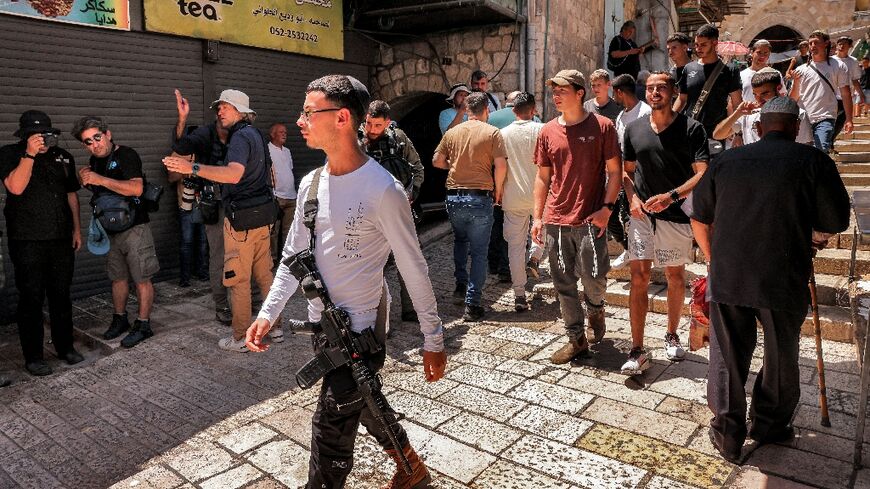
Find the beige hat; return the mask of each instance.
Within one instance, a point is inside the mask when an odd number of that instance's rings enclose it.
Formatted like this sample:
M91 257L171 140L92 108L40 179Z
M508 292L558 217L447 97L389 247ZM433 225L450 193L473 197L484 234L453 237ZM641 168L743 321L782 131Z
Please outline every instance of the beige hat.
M251 113L256 115L256 112L252 110L249 106L250 105L249 98L246 94L238 90L228 89L221 92L219 99L213 102L210 107L212 109L216 109L220 102L225 102L233 106L241 113Z
M571 84L578 85L585 88L585 77L580 71L572 69L560 70L555 76L547 80L547 83L551 85L558 85L563 86Z

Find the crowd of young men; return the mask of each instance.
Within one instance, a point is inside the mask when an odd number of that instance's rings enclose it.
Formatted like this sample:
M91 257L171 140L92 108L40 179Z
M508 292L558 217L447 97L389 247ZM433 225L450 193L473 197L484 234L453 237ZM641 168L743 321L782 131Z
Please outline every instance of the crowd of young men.
M487 313L482 297L487 275L508 264L516 312L528 311L527 277L536 278L545 252L568 341L549 360L559 365L589 357L590 347L606 337L605 294L609 270L608 230L627 250L613 265L629 264L631 347L621 371L627 375L640 375L651 364L644 340L651 268L663 267L667 281L668 323L662 346L668 359L679 362L686 355L678 334L686 286L685 265L694 261L694 238L710 264L712 327L708 393L712 412L711 441L725 458L737 462L746 434L763 443L787 439L793 432L789 422L797 403L797 339L807 306L806 286L813 249L848 225L848 196L828 155L836 131L837 95L841 98L844 130L851 131L854 100L864 103L860 70L851 68L841 39L839 59L829 56L830 39L820 31L809 36L809 60L789 71L791 98L784 97L781 74L766 66L771 46L759 40L752 48L752 64L742 74L715 54L719 30L707 24L694 37L695 62L688 55L688 37L677 33L666 41L674 68L647 74L639 97L635 75L595 70L588 81L577 69L561 70L545 82L559 116L545 123L535 121L536 99L530 92L511 92L503 109L482 71L473 72L470 86L454 84L438 122L443 134L431 165L447 171L447 211L454 235L454 301L464 306L463 321L481 321ZM178 120L172 154L162 160L172 180L178 181L183 268L194 262L193 224L203 224L211 255L208 268L217 319L230 321L233 333L217 343L222 350L261 352L282 339L281 313L300 283L282 259L310 251L334 305L346 311L352 334L376 338L362 359L374 373L384 365L390 302L382 272L390 259L398 267L403 321L418 322L422 333L424 374L430 383L443 377L446 362L441 321L410 208L423 185L423 165L410 139L392 123L388 103L371 99L364 85L350 76L332 75L311 82L297 124L308 147L326 152L327 164L301 179L297 195L285 125L271 125L268 140L251 125L256 115L246 93L226 89L213 104L215 123L187 131L188 102L177 92ZM74 252L83 245L76 192L83 185L92 192L97 217L104 196L128 203L129 224L123 229L105 229L97 218L88 243L97 251L104 234L115 315L104 336L130 348L153 335L149 319L154 296L151 280L159 269L150 228L142 163L134 149L116 144L105 121L93 116L76 121L72 133L92 155L88 166L76 172L71 155L50 143L58 133L45 113L30 110L21 116L16 144L0 148L0 175L10 197L6 208L11 253L19 292L19 330L27 370L38 376L52 372L42 357L42 301L47 295L52 319L52 338L59 357L72 364L83 360L72 346L70 290ZM342 487L351 469L356 429L361 422L397 463L391 488L411 488L431 479L398 422L390 434L364 403L351 368L342 366L326 373L314 417L308 487ZM753 390L752 428L746 429L744 389L758 318L765 330L765 364ZM631 67L642 50L633 43L634 25L625 24L611 58ZM138 297L138 314L132 328L125 312L131 279ZM307 318L317 334L325 303L311 299ZM252 279L263 295L263 304L252 321ZM31 226L33 215L45 216L45 228ZM204 215L195 223L190 198ZM198 276L206 275L205 258L200 256ZM715 156L726 141L733 149Z

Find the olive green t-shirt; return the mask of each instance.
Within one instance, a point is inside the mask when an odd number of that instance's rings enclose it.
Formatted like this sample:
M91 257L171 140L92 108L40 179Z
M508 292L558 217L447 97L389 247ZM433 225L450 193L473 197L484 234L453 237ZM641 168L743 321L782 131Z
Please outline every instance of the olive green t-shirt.
M449 167L446 185L448 189L467 189L494 190L493 171L494 159L500 157L506 157L505 145L499 130L493 126L477 120L468 120L447 131L436 149L436 153L444 154L449 162Z

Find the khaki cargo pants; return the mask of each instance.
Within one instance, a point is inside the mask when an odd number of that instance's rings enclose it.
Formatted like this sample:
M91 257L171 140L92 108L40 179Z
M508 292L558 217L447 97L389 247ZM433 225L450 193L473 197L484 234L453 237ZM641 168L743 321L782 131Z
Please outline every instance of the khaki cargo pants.
M267 295L273 281L270 245L270 225L246 231L235 231L226 217L224 223L224 268L223 283L229 291L233 317L232 322L234 340L242 339L252 322L252 302L251 279L255 280L264 297Z

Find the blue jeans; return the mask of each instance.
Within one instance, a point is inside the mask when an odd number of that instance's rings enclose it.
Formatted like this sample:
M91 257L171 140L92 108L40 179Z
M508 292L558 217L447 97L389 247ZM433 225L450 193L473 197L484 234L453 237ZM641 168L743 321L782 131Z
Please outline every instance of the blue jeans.
M813 136L814 140L814 146L818 149L826 153L831 151L833 144L835 119L824 119L812 125Z
M205 231L199 209L187 211L179 209L179 217L181 232L180 271L180 281L190 281L192 268L195 267L197 277L203 278L209 275L208 245Z
M479 306L481 302L482 290L486 278L488 249L493 221L493 198L488 196L458 196L448 195L446 203L448 214L454 234L454 260L455 270L454 274L457 284L467 284L465 304ZM471 256L471 271L470 276L466 269L467 258L470 250Z

